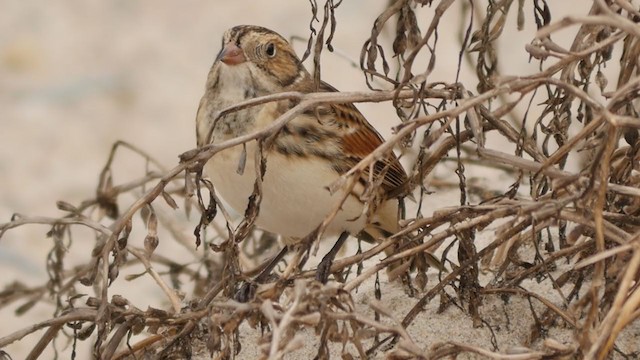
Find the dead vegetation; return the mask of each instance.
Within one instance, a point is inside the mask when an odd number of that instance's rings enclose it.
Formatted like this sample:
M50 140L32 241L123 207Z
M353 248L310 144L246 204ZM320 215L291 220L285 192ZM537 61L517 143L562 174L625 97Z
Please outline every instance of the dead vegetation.
M79 341L92 342L94 357L104 359L143 358L180 358L211 353L216 358L233 358L245 345L238 333L245 324L262 330L260 349L263 357L277 359L303 346L302 329L318 334L317 358L328 358L331 342L341 345L343 357L442 358L464 355L503 359L638 357L640 352L617 349L616 339L640 314L640 186L637 100L640 87L640 12L636 3L625 0L594 0L590 8L565 18L553 18L553 4L542 0L473 2L453 8L454 0L393 0L372 24L371 37L364 42L359 63L372 91L323 94L286 93L241 103L226 112L281 98L298 98L298 105L263 131L182 154L180 164L169 171L132 145L117 142L101 175L95 197L77 205L57 203L66 215L57 219L17 215L0 227L0 236L14 227L48 223L53 246L46 261L50 279L40 287L30 288L17 281L0 292L1 307L20 302L19 313L42 301L54 301L56 316L0 337L0 349L40 329L46 330L27 358L36 359L55 339L68 338L74 348ZM387 102L397 110L399 124L385 144L348 172L335 187L348 185L352 178L392 148L418 149L409 184L397 192L398 197L415 196L418 206L407 207L402 230L376 245L338 259L331 268L335 280L324 286L313 280L315 269L294 267L283 275L262 279L253 300L242 304L233 299L238 289L258 271L247 267L248 259L275 243L272 236L253 231L252 210L239 223L221 206L210 183L201 177L201 165L223 148L273 135L292 117L320 102ZM439 297L442 310L454 304L463 309L476 327L487 323L481 310L484 297L519 297L543 306L530 329L529 346L512 353L496 346L490 349L444 339L427 348L406 331L428 303ZM476 76L468 85L463 78L450 83L430 82L430 76L438 63L438 27L443 16L463 8L458 69L471 63ZM507 28L507 17L517 17L517 28L532 20L537 27L525 49L515 49L510 56L528 57L539 69L531 74L501 74L498 45ZM144 265L144 276L151 276L167 297L167 308L138 307L125 297L110 291L111 284L135 278L121 274L134 263ZM335 16L341 2L328 0L320 7L311 0L313 16L307 56L312 56L316 78L320 79L320 54L340 32ZM416 304L399 318L383 300L377 275L397 260L404 260L413 275L404 285ZM424 214L421 205L435 186L427 176L444 163L454 163L456 181L438 185L459 187L459 204ZM117 183L111 166L122 146L131 149L147 160L146 175L128 183ZM89 228L95 235L95 246L83 265L69 267L66 251L79 227ZM508 189L477 186L466 177L470 167L507 173L512 181ZM156 252L160 225L172 234L161 241L174 241L193 249L193 262L176 264L168 253ZM447 270L429 283L423 253L437 249ZM377 284L367 313L354 304L354 290L373 278ZM184 237L172 219L178 211L199 220L192 237ZM573 342L563 343L548 336L549 327L564 326L573 334ZM522 286L529 279L555 290L560 302ZM411 240L398 252L377 262L385 247L401 238ZM142 249L129 243L133 227L144 227L147 232ZM555 34L570 28L576 33L571 44L553 42ZM496 138L513 145L513 152L491 146ZM123 208L124 194L139 194L136 201ZM492 230L489 240L479 245L475 235ZM416 20L422 14L429 14L427 22ZM303 248L295 260L309 253ZM191 286L184 302L186 282ZM168 205L174 213L161 210Z

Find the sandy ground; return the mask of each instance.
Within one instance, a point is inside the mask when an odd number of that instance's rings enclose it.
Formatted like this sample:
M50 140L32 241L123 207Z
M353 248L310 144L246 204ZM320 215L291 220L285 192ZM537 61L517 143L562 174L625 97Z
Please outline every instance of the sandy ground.
M0 156L0 222L8 221L13 213L60 216L54 202L62 199L73 204L92 196L101 169L115 140L125 140L145 150L167 167L176 166L178 154L195 147L194 118L207 72L220 45L220 37L225 29L238 24L255 24L269 27L285 35L307 37L310 14L308 2L279 0L259 3L247 0L231 1L89 1L0 0ZM41 284L46 278L44 262L51 240L45 237L46 227L30 226L8 232L0 241L0 286L18 280L31 285ZM468 316L456 307L437 315L437 304L433 301L408 331L425 350L435 342L454 340L490 348L490 335L486 328L474 329ZM345 1L337 11L338 31L333 44L346 58L357 60L372 23L386 2ZM528 303L506 307L499 299L485 304L482 311L495 315L497 324L507 311L513 311L510 325L501 329L497 335L501 350L516 346L525 346L528 329L524 317L517 316L520 309L528 309ZM451 16L439 33L442 51L432 80L454 81L458 42L457 17ZM328 54L323 57L323 79L344 90L366 89L361 73L341 56ZM16 329L52 316L52 307L38 306L24 316L14 317L18 303L0 311L0 337ZM390 106L364 104L359 107L382 134L389 134L394 114ZM121 290L139 294L139 305L166 306L153 282L141 280L132 287ZM386 286L387 301L402 314L415 303L415 299L407 298L400 287L391 284ZM134 156L123 156L116 182L121 182L142 175L142 161L128 161ZM427 199L428 212L458 202L458 192L454 191L435 193ZM515 31L514 19L510 19L511 37L501 51L520 51L532 37ZM536 70L525 57L501 64L505 74L525 74ZM15 359L23 358L38 337L37 333L4 349ZM504 189L512 179L500 174L480 174L475 179L486 185ZM93 240L81 237L75 240L86 245L72 248L69 258L80 263L86 261ZM312 357L317 339L311 336L306 348L296 354L301 358ZM639 342L639 328L620 344L628 350ZM354 298L364 307L371 292L364 288ZM239 358L254 359L256 347L246 346ZM559 341L570 340L570 333L561 329L551 335ZM460 79L470 78L471 70L464 67ZM300 40L295 46L301 54L306 44ZM581 4L586 13L589 1L574 1ZM69 350L63 342L58 348L66 354ZM426 10L423 22L429 18L432 10ZM437 171L443 174L450 170L444 166ZM183 249L175 249L177 254L189 254ZM180 247L174 244L160 244L169 247Z

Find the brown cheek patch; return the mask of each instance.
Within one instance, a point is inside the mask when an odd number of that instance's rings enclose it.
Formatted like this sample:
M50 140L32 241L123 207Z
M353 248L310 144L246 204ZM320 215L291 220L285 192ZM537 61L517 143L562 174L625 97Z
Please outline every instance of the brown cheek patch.
M287 62L281 61L280 63L281 69L283 69L281 76L279 79L281 85L286 88L290 86L299 78L299 72L296 65Z
M272 64L278 80L281 86L286 88L290 86L300 77L300 63L296 56L286 49L284 44L277 47L280 49L280 53L274 58Z

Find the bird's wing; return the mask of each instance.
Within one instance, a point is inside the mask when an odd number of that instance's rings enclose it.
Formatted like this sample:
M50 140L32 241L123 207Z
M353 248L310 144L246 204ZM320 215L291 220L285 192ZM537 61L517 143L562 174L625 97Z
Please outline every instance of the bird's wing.
M366 119L358 109L351 103L344 103L342 104L332 104L328 105L332 118L333 125L341 129L342 137L342 148L347 159L353 162L352 167L383 144L384 140L381 136ZM374 181L378 180L378 176L383 176L382 183L382 188L387 192L397 188L404 184L408 177L394 152L390 152L374 164ZM327 83L321 82L321 91L330 92L337 92L337 90ZM363 175L369 177L369 169L368 167Z

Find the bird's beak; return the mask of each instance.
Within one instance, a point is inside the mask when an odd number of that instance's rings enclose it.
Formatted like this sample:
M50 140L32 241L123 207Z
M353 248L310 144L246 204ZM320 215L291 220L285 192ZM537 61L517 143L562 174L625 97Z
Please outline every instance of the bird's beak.
M219 60L228 65L235 65L240 64L246 61L244 54L241 48L240 48L235 44L229 41L224 47L218 55L215 61Z

